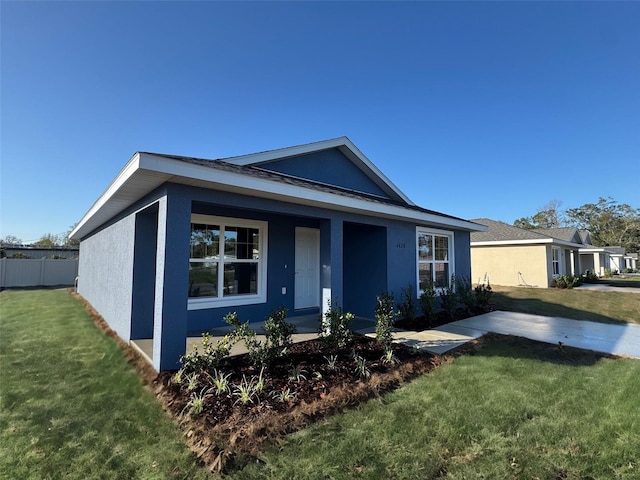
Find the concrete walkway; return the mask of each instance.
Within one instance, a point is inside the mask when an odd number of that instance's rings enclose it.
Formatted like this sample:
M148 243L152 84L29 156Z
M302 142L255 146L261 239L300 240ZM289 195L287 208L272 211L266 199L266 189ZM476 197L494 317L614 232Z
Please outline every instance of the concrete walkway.
M629 287L619 286L608 284L586 284L586 283L573 288L579 290L607 291L615 291L625 293L635 293L640 294L640 288Z
M630 324L609 324L512 312L497 311L454 322L434 329L421 332L395 331L394 336L395 341L437 354L441 354L489 332L518 336L553 344L561 343L568 346L635 358L640 358L640 325ZM361 331L360 332L371 336L371 332Z

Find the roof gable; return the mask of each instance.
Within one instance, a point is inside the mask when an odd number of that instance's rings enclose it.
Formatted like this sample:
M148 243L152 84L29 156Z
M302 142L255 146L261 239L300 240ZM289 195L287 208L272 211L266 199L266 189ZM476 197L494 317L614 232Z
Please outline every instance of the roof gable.
M533 230L537 232L560 240L568 242L581 244L584 243L581 235L577 228L573 227L555 227L557 228L535 229Z
M224 158L225 162L243 166L252 166L324 184L336 186L379 196L413 206L413 202L392 183L346 136L339 138L236 157Z

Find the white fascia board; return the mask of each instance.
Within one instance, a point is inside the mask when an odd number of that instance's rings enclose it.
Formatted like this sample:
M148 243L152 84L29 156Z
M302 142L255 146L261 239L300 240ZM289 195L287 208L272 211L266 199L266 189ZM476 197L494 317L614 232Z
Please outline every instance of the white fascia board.
M103 208L106 204L114 195L134 174L139 169L140 157L140 153L136 152L129 161L118 174L102 195L101 195L69 234L70 239L75 239L75 235L79 232L89 219L95 215L99 210Z
M371 202L363 199L346 197L338 194L311 189L296 185L285 184L268 179L248 176L240 173L225 171L204 166L170 159L149 154L141 154L139 164L140 168L162 173L172 176L171 181L194 184L189 181L195 179L211 184L217 189L245 193L250 192L255 197L271 198L299 204L303 204L311 206L320 206L327 209L413 221L418 223L433 224L470 231L486 231L484 226L467 221L408 209L400 206ZM187 181L181 182L180 177Z
M291 157L334 148L340 148L343 153L345 147L352 155L347 155L350 160L358 162L365 166L364 172L377 183L375 178L372 178L366 170L368 170L384 185L395 193L400 198L412 207L416 205L362 153L346 136L336 138L313 143L246 155L221 159L227 162L241 166L253 165L257 166L271 161L285 159Z
M548 238L536 239L514 240L492 241L486 241L470 242L470 246L494 246L517 245L553 244L552 245L571 247L579 249L581 245L556 239L550 237Z

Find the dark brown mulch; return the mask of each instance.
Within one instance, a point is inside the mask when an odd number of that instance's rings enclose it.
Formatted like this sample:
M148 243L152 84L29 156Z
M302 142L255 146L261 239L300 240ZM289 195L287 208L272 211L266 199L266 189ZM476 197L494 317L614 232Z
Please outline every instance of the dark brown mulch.
M178 385L170 380L174 372L157 373L141 354L121 339L87 301L70 289L70 293L84 304L98 328L117 342L129 362L137 370L143 384L149 387L184 432L186 441L201 461L214 471L223 472L233 469L250 460L258 458L268 445L276 443L286 435L304 428L327 417L393 390L414 378L450 360L452 356L435 356L400 345L392 346L399 362L385 365L381 360L383 349L374 339L362 336L354 336L353 344L338 352L337 372L330 370L322 342L315 340L292 345L287 356L277 360L263 376L265 383L263 391L252 404L242 405L234 395L204 395L204 411L198 415L191 415L188 403L192 395L183 384ZM223 371L231 374L232 381L259 375L259 370L249 364L247 356L229 358ZM352 357L353 351L366 360L370 375L364 378L356 372L356 364ZM279 402L272 393L288 389L296 395L291 401ZM193 392L203 394L211 383L206 375L200 375L198 385ZM477 341L457 349L456 355L476 348ZM298 380L290 379L292 367L296 367L301 375Z

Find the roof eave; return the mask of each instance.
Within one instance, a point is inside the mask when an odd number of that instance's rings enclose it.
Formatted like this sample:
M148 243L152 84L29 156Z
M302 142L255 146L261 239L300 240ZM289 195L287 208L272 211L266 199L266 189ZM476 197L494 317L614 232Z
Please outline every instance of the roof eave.
M431 213L418 211L398 205L373 202L365 199L345 197L335 193L312 190L302 186L285 184L269 179L249 177L240 173L219 170L196 164L184 162L152 154L137 152L72 231L70 237L74 239L80 239L87 235L131 204L124 206L117 211L113 205L115 196L125 190L128 197L132 197L130 190L136 190L136 180L144 184L144 189L137 192L138 199L168 181L239 193L250 194L257 197L280 200L335 210L369 215L467 231L486 231L486 227L469 221ZM140 181L143 176L152 177L150 180Z

